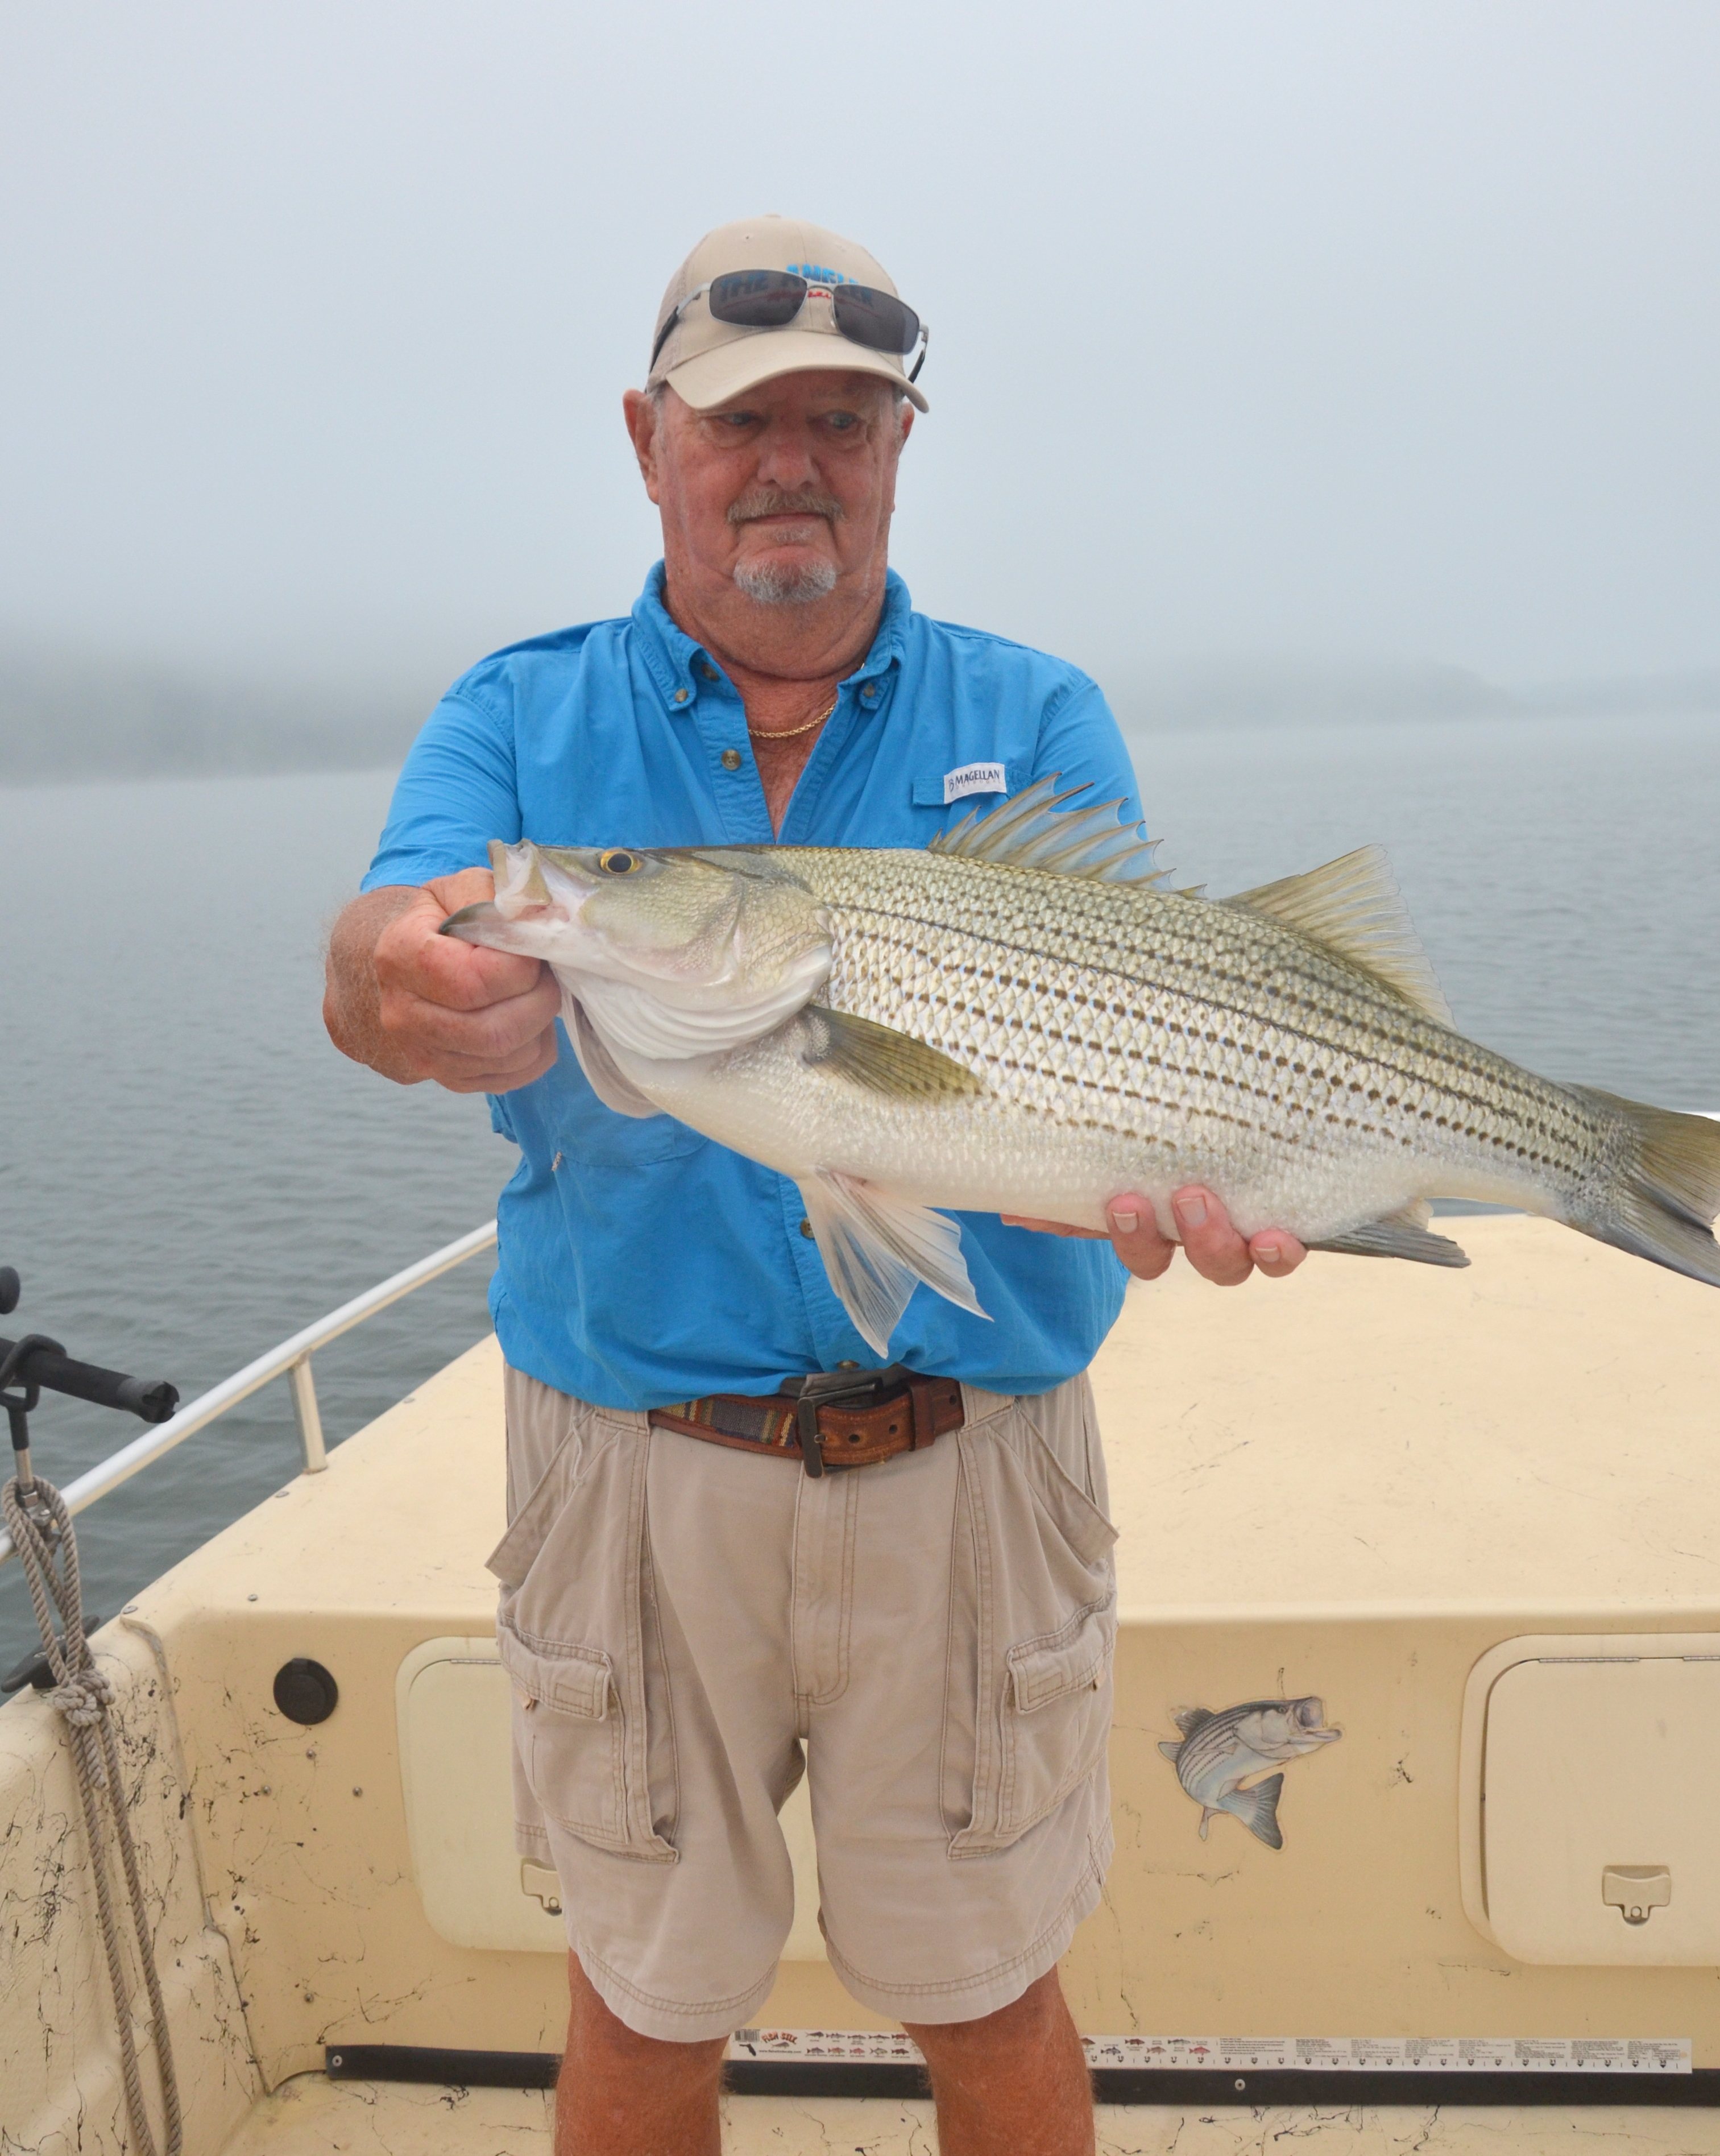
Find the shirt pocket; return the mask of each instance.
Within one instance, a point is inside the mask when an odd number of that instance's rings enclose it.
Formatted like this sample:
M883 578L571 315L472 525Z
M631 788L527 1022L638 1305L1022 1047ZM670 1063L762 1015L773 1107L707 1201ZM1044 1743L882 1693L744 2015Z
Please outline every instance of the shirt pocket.
M552 1132L557 1177L585 1168L627 1170L686 1158L713 1142L678 1119L665 1114L641 1118L624 1115L605 1106L592 1091L570 1047L565 1045L551 1078L556 1096L546 1125Z

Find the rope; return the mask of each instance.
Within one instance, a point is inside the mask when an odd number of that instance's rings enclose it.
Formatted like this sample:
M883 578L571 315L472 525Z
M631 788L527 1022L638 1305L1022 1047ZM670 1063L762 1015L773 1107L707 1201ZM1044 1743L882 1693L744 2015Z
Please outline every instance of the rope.
M183 2140L180 2098L111 1716L112 1684L97 1667L85 1636L78 1553L69 1512L58 1489L39 1477L33 1481L27 1507L15 1476L0 1490L0 1515L25 1568L39 1630L56 1683L48 1699L64 1718L81 1803L116 2013L133 2156L159 2156L145 2102L110 1878L100 1792L117 1843L151 2012L151 2030L160 2077L167 2131L166 2156L180 2156Z

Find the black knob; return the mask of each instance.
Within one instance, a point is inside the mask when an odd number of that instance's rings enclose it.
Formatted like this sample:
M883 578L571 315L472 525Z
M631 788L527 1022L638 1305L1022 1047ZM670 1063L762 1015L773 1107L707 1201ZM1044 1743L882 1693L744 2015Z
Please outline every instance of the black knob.
M338 1687L332 1674L323 1665L310 1658L295 1657L284 1663L275 1676L273 1689L274 1702L281 1713L293 1722L307 1727L322 1723L333 1714L338 1701Z
M17 1307L21 1294L20 1277L16 1269L8 1266L0 1266L0 1315L10 1314Z

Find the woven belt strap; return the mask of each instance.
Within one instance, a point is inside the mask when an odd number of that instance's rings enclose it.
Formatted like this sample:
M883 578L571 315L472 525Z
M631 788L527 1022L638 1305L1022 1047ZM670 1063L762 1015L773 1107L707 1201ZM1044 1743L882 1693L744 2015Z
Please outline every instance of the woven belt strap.
M818 1373L800 1382L798 1389L768 1396L716 1394L649 1411L649 1424L727 1446L802 1462L809 1474L863 1466L928 1446L938 1437L963 1425L963 1412L959 1380L925 1376L895 1365L883 1371Z

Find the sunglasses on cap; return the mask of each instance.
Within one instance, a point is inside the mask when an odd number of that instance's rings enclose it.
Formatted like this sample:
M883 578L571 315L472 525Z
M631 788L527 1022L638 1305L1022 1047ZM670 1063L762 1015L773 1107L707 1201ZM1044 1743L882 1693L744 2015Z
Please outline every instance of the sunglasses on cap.
M832 301L834 326L841 336L866 348L903 357L921 347L908 381L916 381L924 362L930 332L915 311L892 295L855 283L828 284L810 281L795 272L760 270L726 273L702 285L677 305L661 327L653 346L648 372L654 368L662 347L687 306L707 295L711 317L727 325L757 329L784 328L799 313L812 290L824 292Z

